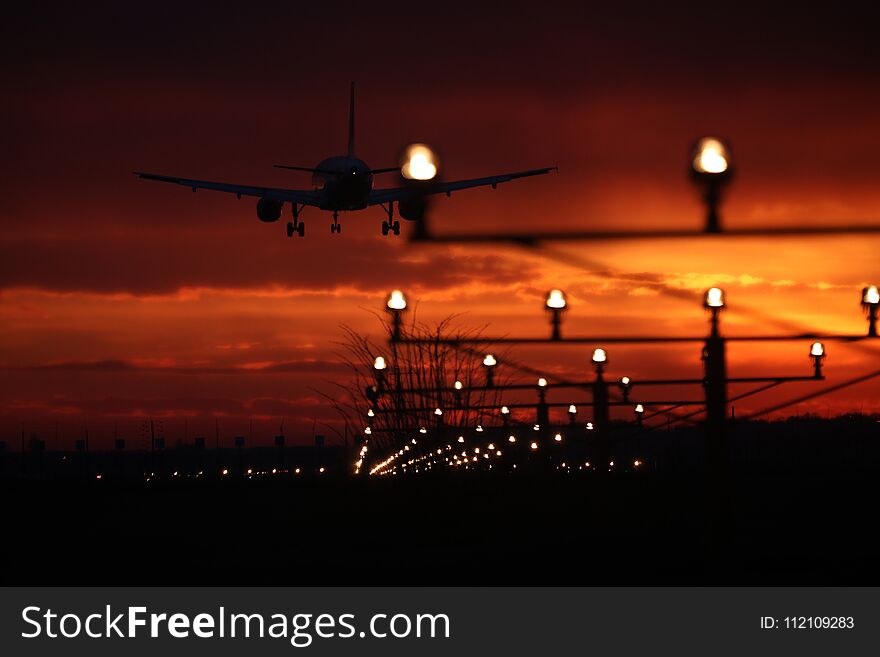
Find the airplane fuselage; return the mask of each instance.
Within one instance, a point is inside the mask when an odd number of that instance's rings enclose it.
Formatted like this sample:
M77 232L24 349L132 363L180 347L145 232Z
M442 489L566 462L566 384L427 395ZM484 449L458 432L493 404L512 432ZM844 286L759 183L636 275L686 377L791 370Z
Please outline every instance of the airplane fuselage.
M369 195L373 186L373 177L367 164L363 161L357 158L345 156L334 156L323 160L316 167L312 180L313 187L322 192L321 209L333 211L342 211L359 210L368 207Z

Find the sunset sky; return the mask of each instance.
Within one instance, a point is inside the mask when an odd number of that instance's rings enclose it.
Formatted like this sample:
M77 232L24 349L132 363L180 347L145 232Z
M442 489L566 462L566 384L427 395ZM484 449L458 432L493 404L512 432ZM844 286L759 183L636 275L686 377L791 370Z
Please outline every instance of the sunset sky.
M880 222L880 51L873 20L843 7L826 14L790 9L616 3L613 10L537 3L397 4L314 2L229 7L156 3L20 8L0 24L0 120L0 439L15 446L21 427L67 446L88 422L100 442L117 429L135 442L143 418L163 418L169 437L206 434L219 416L226 436L245 433L252 417L256 440L268 442L282 416L291 435L308 441L315 422L334 422L335 413L318 395L348 375L337 354L342 324L379 336L374 316L390 288L404 288L424 321L464 312L461 322L498 334L548 334L542 296L551 286L566 289L571 305L564 328L568 334L699 334L707 329L699 293L712 284L726 288L730 307L723 321L728 335L815 331L863 333L867 326L858 303L861 286L880 281L879 237L649 241L550 245L585 262L576 268L556 255L508 247L417 245L380 234L381 209L341 215L342 235L330 235L330 214L306 209L306 239L287 239L283 223L263 224L255 218L254 200L138 180L130 172L140 170L215 180L308 189L308 174L272 169L273 162L310 166L345 149L348 82L358 83L357 154L374 167L394 165L401 145L415 140L437 145L447 180L559 164L559 173L437 199L431 221L438 232L549 227L561 229L698 228L702 220L700 198L687 176L689 146L705 133L730 140L737 170L722 212L727 227ZM699 345L668 348L610 347L610 375L640 377L700 376ZM736 406L738 415L877 368L880 345L828 344L827 384L796 384ZM810 374L806 342L730 347L730 375ZM588 376L589 347L516 350L517 360L569 377ZM880 411L880 380L802 404L799 412ZM657 283L694 293L690 300L657 293Z

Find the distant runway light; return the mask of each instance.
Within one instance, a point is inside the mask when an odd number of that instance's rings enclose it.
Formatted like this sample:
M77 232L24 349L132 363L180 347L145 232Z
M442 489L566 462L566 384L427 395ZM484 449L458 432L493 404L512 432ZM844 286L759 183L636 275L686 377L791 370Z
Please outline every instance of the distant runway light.
M405 178L413 180L426 181L430 180L436 177L438 170L438 160L436 155L432 149L424 144L417 143L408 146L405 152L401 168L401 173Z

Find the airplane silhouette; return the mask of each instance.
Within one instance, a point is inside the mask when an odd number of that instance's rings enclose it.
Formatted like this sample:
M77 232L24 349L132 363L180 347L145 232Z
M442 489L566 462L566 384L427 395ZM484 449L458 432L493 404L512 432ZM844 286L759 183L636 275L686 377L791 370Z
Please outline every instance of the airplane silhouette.
M256 215L263 222L274 222L280 219L284 203L290 203L292 219L287 225L287 237L295 235L304 236L304 223L298 219L304 208L309 206L332 212L331 234L341 233L338 212L360 210L379 204L386 212L388 219L382 222L382 235L400 235L400 223L394 219L394 203L398 202L398 214L407 221L419 219L417 210L410 208L407 200L413 192L406 187L373 189L373 175L401 171L400 167L373 169L354 155L355 133L355 107L354 82L350 94L348 145L347 155L329 157L323 160L314 168L285 165L273 165L277 168L313 173L313 189L284 189L199 180L134 171L139 178L177 184L196 190L203 189L232 193L239 198L243 196L258 197ZM489 185L495 188L497 184L524 177L546 174L557 169L556 166L531 170L508 173L479 178L446 182L423 180L420 185L420 194L432 194L445 193L448 197L453 191Z

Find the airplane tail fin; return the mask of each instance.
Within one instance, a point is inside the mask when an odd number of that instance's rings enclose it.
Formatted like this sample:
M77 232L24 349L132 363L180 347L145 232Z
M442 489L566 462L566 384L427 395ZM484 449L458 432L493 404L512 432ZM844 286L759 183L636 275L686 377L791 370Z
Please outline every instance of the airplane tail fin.
M348 142L348 157L354 157L355 137L355 87L354 82L351 82L350 93L349 123Z

